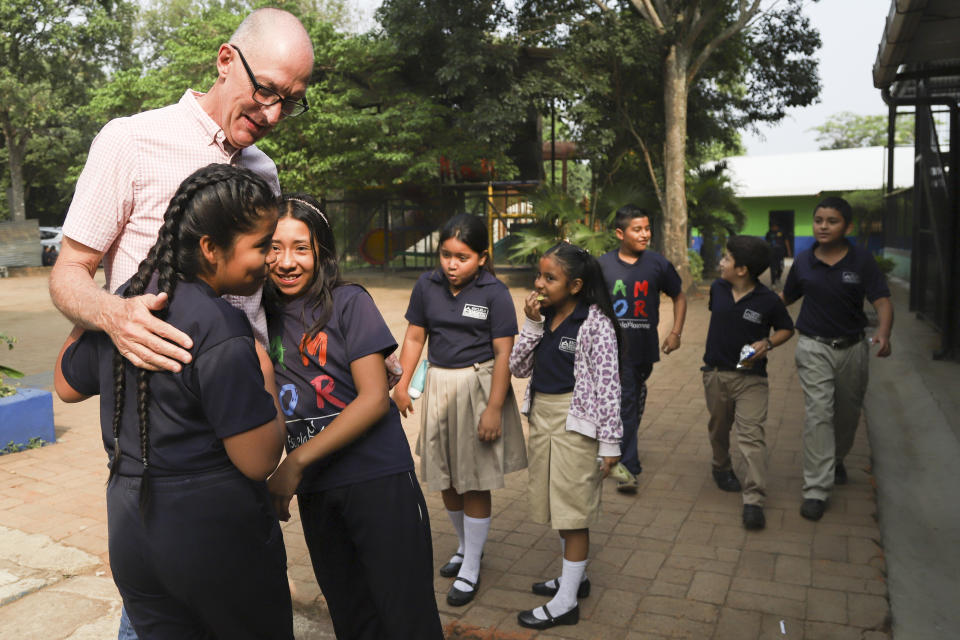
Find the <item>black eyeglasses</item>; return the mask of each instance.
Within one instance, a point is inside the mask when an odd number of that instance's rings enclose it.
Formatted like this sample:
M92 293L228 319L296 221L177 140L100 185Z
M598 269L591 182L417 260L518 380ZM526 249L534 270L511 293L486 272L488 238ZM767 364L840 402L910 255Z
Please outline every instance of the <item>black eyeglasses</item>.
M254 101L263 106L273 106L279 102L282 103L281 111L284 116L293 117L300 115L309 109L306 98L299 100L285 98L276 92L258 82L239 48L232 44L230 46L238 53L241 61L248 75L250 81L254 89L252 96Z

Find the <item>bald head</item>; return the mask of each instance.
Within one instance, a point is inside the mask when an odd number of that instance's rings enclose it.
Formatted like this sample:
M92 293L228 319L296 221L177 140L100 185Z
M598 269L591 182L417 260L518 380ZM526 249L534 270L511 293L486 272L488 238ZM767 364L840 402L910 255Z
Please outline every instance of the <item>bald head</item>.
M245 50L259 50L265 47L273 48L281 45L289 51L301 55L308 55L312 64L313 58L313 48L308 33L298 18L289 12L274 8L263 8L255 11L246 17L233 34L229 41Z

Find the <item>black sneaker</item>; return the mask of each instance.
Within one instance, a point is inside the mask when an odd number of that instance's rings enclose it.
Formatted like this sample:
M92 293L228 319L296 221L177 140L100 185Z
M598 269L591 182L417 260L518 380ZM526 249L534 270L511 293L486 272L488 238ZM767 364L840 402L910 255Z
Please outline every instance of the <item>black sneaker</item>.
M743 508L742 520L744 528L748 530L759 530L765 528L765 518L762 507L758 505L746 504Z
M720 470L714 469L712 473L716 484L719 489L728 492L740 492L742 489L741 485L739 481L732 470Z
M809 520L816 521L821 519L825 510L825 501L818 499L804 499L800 510L801 516Z
M835 467L835 485L844 485L848 483L848 478L847 471L843 462L841 461L837 461Z

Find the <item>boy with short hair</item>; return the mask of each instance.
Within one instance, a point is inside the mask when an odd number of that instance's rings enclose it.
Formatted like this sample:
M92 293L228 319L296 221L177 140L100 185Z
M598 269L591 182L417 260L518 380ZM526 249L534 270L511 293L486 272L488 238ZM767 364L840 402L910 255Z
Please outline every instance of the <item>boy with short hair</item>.
M724 491L741 491L741 485L733 471L729 452L731 427L736 424L737 444L746 464L746 473L742 496L744 506L742 517L744 527L751 530L762 529L765 525L763 509L765 499L766 451L764 432L768 403L767 352L791 339L794 332L792 321L780 297L757 280L770 264L770 247L763 239L747 236L734 236L728 240L720 265L720 277L711 284L709 304L711 315L702 370L706 404L710 414L709 437L713 452L712 473L717 486ZM741 362L741 350L747 344L755 353Z
M647 392L646 381L659 358L658 333L660 293L664 292L673 299L674 320L672 329L661 348L666 355L679 348L687 305L680 277L672 264L664 257L648 248L652 235L651 226L653 219L649 212L634 205L626 205L616 212L614 223L616 236L621 247L598 257L620 327L623 340L621 364L621 415L624 427L620 461L610 473L618 480L617 490L626 493L636 493L638 476L641 470L637 446L638 427L644 410Z
M852 447L868 379L869 342L879 345L877 357L887 357L891 354L890 338L893 322L893 311L886 279L868 249L850 243L846 238L852 219L852 208L843 198L827 197L816 206L813 217L814 247L798 254L787 278L781 297L787 305L802 297L803 301L796 324L800 333L795 356L799 378L805 397L805 419L803 431L803 498L801 516L814 521L821 519L834 484L846 484L847 475L843 460ZM863 333L868 321L862 308L865 297L877 311L879 323L875 334L868 343Z

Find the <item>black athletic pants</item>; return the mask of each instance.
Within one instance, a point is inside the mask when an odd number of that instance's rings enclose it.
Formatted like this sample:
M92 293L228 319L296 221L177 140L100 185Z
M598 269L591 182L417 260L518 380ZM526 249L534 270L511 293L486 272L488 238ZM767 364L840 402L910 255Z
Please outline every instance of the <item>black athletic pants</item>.
M281 531L264 482L250 481L234 468L198 475L150 479L150 505L144 523L138 508L140 478L116 476L107 488L110 563L113 575L126 609L140 640L192 640L196 639L263 640L293 640L291 599L286 574L286 557Z
M297 494L301 521L317 580L328 604L337 637L346 640L443 640L433 584L432 540L427 509L420 488L412 471L314 493Z

